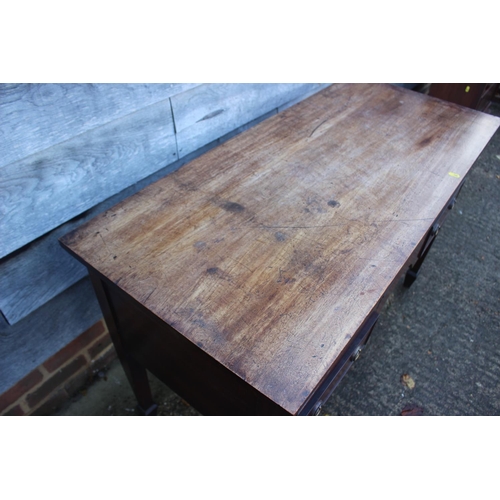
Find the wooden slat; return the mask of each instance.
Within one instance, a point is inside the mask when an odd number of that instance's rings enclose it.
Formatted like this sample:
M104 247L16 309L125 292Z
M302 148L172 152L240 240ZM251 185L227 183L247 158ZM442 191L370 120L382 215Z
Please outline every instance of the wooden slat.
M62 348L100 319L102 314L87 277L73 286L65 293L58 296L26 318L15 325L0 329L0 394L9 388L49 357Z
M186 163L276 113L276 109L237 129L188 155L118 193L92 208L76 219L66 223L36 240L26 248L4 259L0 264L0 310L11 325L16 323L53 298L67 289L86 275L85 267L69 256L59 245L58 239L64 235L150 184L176 170Z
M89 131L63 143L2 168L0 172L0 221L2 236L0 243L0 258L8 254L134 183L177 159L176 144L169 100L166 100L93 130Z
M0 107L1 111L0 130L0 167L23 159L28 156L121 117L195 87L200 84L0 84Z
M15 324L84 277L87 273L85 267L72 258L60 247L58 239L119 202L131 196L141 189L179 168L187 162L209 150L209 146L190 155L161 169L95 206L80 216L62 225L38 239L24 249L4 259L0 264L0 310L11 325Z
M86 273L85 267L69 256L59 245L58 239L69 232L152 183L174 171L190 161L272 115L276 113L276 109L233 131L132 185L89 210L83 215L62 225L38 239L27 247L0 262L0 311L12 326L84 277Z
M65 224L36 241L22 252L13 255L0 264L0 310L11 326L81 279L86 275L86 268L75 260L66 255L58 243L58 238L68 231L77 227L85 220ZM92 217L86 217L87 221Z
M500 119L389 85L334 85L230 140L91 221L62 240L68 249L237 375L292 414L298 412L405 264L499 125Z
M177 135L179 156L183 156L266 113L283 105L321 88L322 84L205 84L171 98Z
M292 100L287 102L284 104L278 107L277 112L281 112L309 97L310 97L321 90L331 85L331 83L324 83L320 84L312 84L308 91Z
M187 162L201 155L218 144L226 141L276 113L277 109L272 111L233 131L160 170L111 197L86 212L84 216L64 224L52 231L39 238L25 249L0 262L0 310L11 325L16 323L71 286L86 275L85 268L63 251L57 241L59 237L75 229L85 222L155 181L177 169Z

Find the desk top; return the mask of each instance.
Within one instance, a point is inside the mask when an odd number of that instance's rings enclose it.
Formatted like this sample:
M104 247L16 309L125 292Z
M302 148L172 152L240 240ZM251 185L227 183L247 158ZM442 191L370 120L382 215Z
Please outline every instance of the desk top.
M63 238L61 243L80 260L97 270L196 345L291 413L297 413L410 256L499 125L498 118L386 84L337 84L270 118L161 179Z

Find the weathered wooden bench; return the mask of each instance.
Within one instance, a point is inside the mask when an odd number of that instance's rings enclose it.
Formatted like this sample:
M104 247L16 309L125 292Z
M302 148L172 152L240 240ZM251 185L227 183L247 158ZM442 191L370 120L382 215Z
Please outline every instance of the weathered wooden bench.
M298 415L316 414L366 343L389 291L405 274L405 285L411 286L447 212L451 209L468 171L499 125L500 119L389 85L339 84L328 88L234 138L155 183L61 239L62 246L87 266L117 352L144 414L152 414L156 409L147 380L148 369L203 414Z

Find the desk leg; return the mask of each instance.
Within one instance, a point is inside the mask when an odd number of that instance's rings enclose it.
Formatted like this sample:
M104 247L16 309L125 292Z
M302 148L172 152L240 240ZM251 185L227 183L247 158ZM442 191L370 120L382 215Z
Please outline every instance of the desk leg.
M153 400L146 369L140 365L132 358L128 354L121 341L119 329L104 287L102 282L99 276L89 269L89 275L111 337L119 359L135 395L137 399L140 412L144 415L155 415L158 407Z

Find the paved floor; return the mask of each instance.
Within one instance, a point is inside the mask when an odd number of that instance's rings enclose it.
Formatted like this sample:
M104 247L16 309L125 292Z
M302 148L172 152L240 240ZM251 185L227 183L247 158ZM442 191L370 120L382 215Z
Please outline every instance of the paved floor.
M362 355L345 377L323 409L322 415L500 415L500 131L498 131L475 164L468 176L454 210L450 213L413 286L408 290L399 286L389 301ZM136 415L135 400L119 363L115 362L99 381L77 396L59 415ZM161 415L198 415L196 411L152 376L152 388ZM500 106L493 106L490 112L500 117Z

